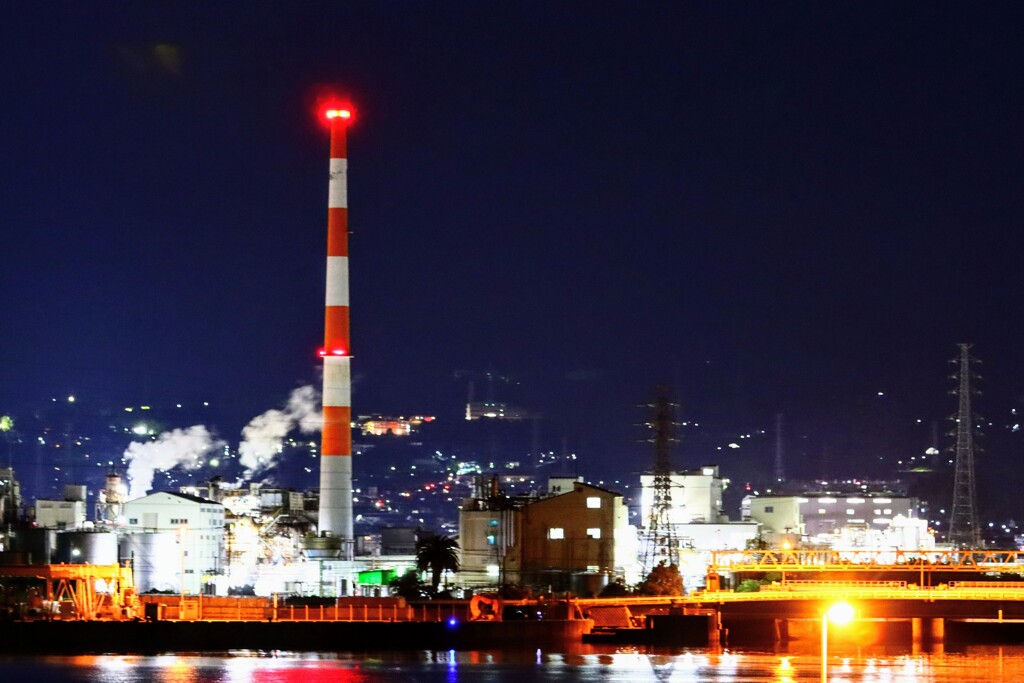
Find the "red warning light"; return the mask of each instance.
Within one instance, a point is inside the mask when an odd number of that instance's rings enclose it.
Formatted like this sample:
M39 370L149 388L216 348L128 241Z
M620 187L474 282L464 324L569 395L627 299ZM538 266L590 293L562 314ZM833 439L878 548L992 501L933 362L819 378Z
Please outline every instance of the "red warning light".
M348 106L329 105L322 108L322 114L328 122L332 122L337 119L349 124L355 116L352 108Z
M347 356L349 355L346 349L340 348L329 349L323 348L318 349L318 356L322 357L333 356Z

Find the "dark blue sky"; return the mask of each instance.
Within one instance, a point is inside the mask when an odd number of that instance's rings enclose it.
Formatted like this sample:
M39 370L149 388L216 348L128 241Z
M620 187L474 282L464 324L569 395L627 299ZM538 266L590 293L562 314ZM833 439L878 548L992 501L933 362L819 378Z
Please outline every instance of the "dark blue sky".
M776 411L786 413L794 455L810 464L826 450L836 463L927 447L926 423L955 412L946 362L968 340L985 360L986 413L999 433L1024 391L1019 317L1024 154L1024 8L1017 4L845 3L514 2L89 3L39 2L5 8L1 42L0 273L4 295L0 366L0 413L68 392L110 401L210 401L238 424L284 400L293 385L317 381L315 351L321 340L326 219L327 137L308 110L319 83L346 87L360 112L349 139L355 411L457 413L466 388L453 372L494 370L517 379L513 397L550 417L546 433L602 465L638 451L632 427L657 381L675 385L684 416L737 431L769 426ZM990 457L1008 464L1019 456L1019 439L999 448Z

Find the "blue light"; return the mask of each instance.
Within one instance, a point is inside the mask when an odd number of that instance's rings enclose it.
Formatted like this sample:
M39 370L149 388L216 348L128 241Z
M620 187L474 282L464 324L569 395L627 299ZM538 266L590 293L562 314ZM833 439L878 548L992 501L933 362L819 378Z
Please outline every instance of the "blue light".
M449 628L455 628L458 624L458 620L454 615L447 620L447 624Z

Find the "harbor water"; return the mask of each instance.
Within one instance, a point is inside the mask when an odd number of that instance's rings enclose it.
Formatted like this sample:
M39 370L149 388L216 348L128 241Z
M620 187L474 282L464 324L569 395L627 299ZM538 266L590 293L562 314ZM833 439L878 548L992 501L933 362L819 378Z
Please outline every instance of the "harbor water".
M821 658L814 648L788 648L784 651L666 650L627 646L583 646L567 651L422 651L366 653L232 652L214 656L179 654L152 656L101 655L0 658L0 675L5 683L382 683L437 683L525 681L570 683L599 681L603 683L686 682L727 683L809 683L821 680ZM987 683L1024 681L1024 646L972 646L956 652L924 653L907 650L855 649L829 653L827 679L834 683Z

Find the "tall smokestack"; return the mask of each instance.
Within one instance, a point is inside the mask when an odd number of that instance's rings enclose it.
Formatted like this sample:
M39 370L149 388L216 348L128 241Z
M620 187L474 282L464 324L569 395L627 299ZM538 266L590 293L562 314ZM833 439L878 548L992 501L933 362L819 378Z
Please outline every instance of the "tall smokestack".
M319 531L340 539L344 557L351 555L353 538L352 497L351 394L348 263L347 168L346 133L352 119L352 110L346 107L332 107L325 112L330 128L330 149L324 346L319 353L323 360L323 424L321 450L319 517Z

